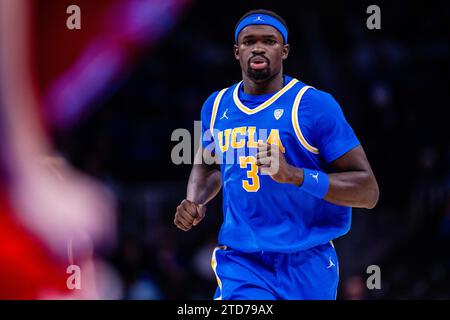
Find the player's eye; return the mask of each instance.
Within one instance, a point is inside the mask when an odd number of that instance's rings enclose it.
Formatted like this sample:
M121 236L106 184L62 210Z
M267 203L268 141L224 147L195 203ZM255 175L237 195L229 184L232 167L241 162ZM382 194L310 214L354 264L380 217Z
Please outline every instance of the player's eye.
M266 39L265 42L266 44L273 45L277 42L276 41L272 39Z
M252 44L254 42L251 40L245 40L245 42L244 40L242 44L246 46L248 46Z

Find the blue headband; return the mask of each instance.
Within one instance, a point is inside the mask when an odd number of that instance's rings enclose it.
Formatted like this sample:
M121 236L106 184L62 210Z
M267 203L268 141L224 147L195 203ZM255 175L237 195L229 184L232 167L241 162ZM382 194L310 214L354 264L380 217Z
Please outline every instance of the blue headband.
M251 25L268 25L273 27L279 31L283 35L284 44L287 44L288 33L287 29L278 19L266 14L260 14L256 13L248 16L242 20L236 28L235 33L235 42L237 43L239 34L246 26Z

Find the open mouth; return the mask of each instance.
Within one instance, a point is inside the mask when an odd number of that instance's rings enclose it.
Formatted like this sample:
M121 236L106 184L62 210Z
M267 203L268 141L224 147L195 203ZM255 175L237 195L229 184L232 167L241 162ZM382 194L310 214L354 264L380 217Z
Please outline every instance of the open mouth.
M262 57L255 57L250 59L250 67L253 69L258 70L266 68L268 65L268 61L266 58Z

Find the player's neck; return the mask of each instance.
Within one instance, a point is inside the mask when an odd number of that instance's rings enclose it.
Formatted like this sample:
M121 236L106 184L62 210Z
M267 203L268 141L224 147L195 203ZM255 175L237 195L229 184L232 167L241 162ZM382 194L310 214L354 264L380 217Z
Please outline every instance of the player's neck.
M280 90L284 87L284 80L283 73L281 72L266 80L262 82L257 82L247 76L247 75L243 74L243 89L246 94L255 95L259 95L272 93L276 92Z

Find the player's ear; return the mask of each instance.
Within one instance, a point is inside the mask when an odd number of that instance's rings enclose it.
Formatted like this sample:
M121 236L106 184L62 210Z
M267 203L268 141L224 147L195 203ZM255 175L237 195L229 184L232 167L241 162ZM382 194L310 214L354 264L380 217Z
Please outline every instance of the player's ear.
M284 46L283 44L282 55L282 59L284 60L288 58L289 53L290 49L290 45L289 44L285 44Z
M236 61L237 60L239 60L239 46L236 44L234 44L234 48L233 48Z

